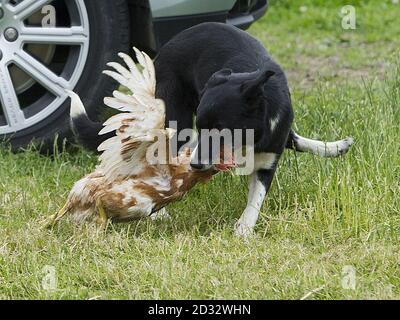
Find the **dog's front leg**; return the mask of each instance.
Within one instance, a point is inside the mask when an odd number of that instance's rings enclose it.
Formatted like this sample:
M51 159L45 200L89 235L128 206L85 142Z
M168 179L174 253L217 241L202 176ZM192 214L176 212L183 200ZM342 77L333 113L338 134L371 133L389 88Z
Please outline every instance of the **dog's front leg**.
M275 173L275 169L271 169L267 170L260 170L255 172L250 176L249 185L249 191L247 207L239 220L236 225L236 234L243 237L246 237L252 234L257 221L259 216L260 211L266 195L270 187Z

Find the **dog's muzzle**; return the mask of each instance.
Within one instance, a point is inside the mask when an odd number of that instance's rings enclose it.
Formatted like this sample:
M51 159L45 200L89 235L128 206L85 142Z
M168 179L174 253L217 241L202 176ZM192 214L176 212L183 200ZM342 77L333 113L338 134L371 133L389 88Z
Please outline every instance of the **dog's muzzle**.
M212 164L204 163L206 161L202 161L201 157L201 153L199 149L199 143L194 150L192 154L191 159L190 165L193 170L200 171L205 171L210 169L214 166Z
M214 166L210 165L194 163L191 163L190 165L193 170L202 171L206 171L212 168Z

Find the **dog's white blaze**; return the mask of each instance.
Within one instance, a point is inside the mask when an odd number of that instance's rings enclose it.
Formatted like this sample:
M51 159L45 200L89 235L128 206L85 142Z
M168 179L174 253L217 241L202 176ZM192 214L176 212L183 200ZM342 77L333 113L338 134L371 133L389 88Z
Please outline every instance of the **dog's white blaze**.
M295 138L296 142L296 147L299 151L308 152L324 157L334 157L338 156L347 152L354 141L350 137L339 141L331 142L324 142L310 139L302 137L296 134Z
M274 118L271 118L270 121L270 125L272 133L274 131L275 131L276 128L279 123L280 119L279 114Z
M254 155L254 169L255 171L262 170L268 170L273 168L275 164L277 159L277 155L274 153L259 153Z
M247 236L252 233L258 219L261 208L266 195L266 189L263 183L259 180L257 176L257 172L254 172L250 178L249 187L249 193L247 206L244 212L236 225L236 233L241 236Z

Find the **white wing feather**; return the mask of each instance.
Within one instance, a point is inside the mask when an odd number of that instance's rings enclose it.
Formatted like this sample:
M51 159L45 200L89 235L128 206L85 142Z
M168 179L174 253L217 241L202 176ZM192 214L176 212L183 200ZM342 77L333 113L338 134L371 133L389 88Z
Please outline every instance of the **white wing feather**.
M99 168L106 174L106 178L115 179L116 176L126 176L138 174L147 164L146 156L147 149L156 142L157 138L163 137L170 138L174 132L165 128L165 106L163 101L155 98L156 84L156 77L154 65L150 57L134 47L137 59L142 69L140 70L128 55L122 53L118 54L124 61L127 68L118 63L112 62L107 65L115 71L106 70L105 74L111 77L131 91L130 95L117 91L113 92L113 97L104 98L104 103L108 106L122 112L112 117L106 121L100 135L115 131L117 135L102 143L98 149L101 153Z

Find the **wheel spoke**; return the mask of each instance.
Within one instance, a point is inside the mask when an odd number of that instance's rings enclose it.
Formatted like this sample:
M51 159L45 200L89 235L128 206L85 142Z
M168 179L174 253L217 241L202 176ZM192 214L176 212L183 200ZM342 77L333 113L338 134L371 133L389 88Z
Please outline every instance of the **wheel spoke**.
M23 42L28 43L41 43L50 44L73 45L83 44L88 42L88 35L84 28L80 27L72 27L70 28L24 28L21 33L21 38Z
M65 89L71 89L70 84L67 80L54 74L51 70L24 51L20 51L14 55L14 63L33 78L48 90L57 96L62 97L66 96Z
M25 0L21 2L21 3L14 7L13 11L17 18L18 19L22 21L30 16L40 9L42 7L48 4L54 0Z
M7 122L10 127L19 127L24 123L25 119L24 115L20 107L19 101L14 87L12 81L10 73L8 67L5 65L0 63L0 97L4 112Z
M0 0L0 3L4 8L7 4L8 6L8 4L10 0Z

